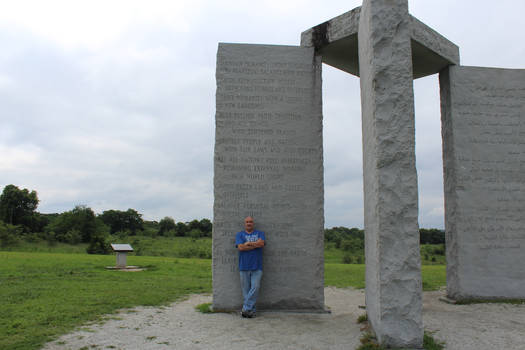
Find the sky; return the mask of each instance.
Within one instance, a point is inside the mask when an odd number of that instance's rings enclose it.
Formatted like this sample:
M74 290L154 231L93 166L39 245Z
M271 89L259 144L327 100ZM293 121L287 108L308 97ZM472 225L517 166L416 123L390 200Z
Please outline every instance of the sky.
M136 209L146 220L159 220L167 215L181 222L212 217L216 54L218 42L299 45L301 32L360 5L360 0L330 1L291 0L287 1L173 1L99 0L85 1L12 1L0 0L0 189L9 184L37 191L40 202L38 211L44 213L63 212L83 203L98 213L110 209ZM323 64L323 93L325 181L325 226L363 227L363 204L360 94L358 78ZM522 24L525 2L514 0L411 0L408 7L413 15L459 46L462 65L510 68L525 68L525 43ZM434 75L414 81L416 118L416 157L419 189L420 227L444 227L442 164L438 77Z

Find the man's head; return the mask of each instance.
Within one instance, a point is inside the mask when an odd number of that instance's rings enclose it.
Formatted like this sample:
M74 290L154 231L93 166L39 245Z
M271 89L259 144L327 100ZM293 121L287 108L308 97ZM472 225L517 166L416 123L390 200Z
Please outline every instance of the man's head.
M254 227L254 221L252 217L250 216L249 216L244 219L244 224L245 230L247 233L251 233L253 231Z

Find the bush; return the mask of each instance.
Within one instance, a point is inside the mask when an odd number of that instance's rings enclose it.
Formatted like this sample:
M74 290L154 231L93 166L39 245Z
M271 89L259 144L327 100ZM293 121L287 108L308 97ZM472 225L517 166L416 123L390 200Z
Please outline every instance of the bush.
M352 256L349 254L344 254L342 258L342 263L345 264L351 264L352 262Z
M73 210L62 213L46 227L46 232L54 232L54 240L61 242L70 243L77 239L77 233L80 234L81 242L89 243L92 237L97 231L102 230L102 226L98 222L92 209L85 206L78 205Z
M5 247L15 245L20 241L19 237L22 231L21 227L4 223L4 222L0 221L0 246Z
M86 248L86 252L89 254L110 254L112 250L110 244L107 239L107 237L104 233L98 232L97 233L93 235L88 247Z
M444 244L439 244L439 245L433 248L433 254L438 255L445 255L445 248Z
M188 236L189 236L194 239L197 239L203 236L204 236L201 230L197 229L193 229L189 232Z
M158 234L161 235L167 236L167 233L171 231L175 231L177 227L177 226L173 218L169 217L164 217L159 223L159 229Z

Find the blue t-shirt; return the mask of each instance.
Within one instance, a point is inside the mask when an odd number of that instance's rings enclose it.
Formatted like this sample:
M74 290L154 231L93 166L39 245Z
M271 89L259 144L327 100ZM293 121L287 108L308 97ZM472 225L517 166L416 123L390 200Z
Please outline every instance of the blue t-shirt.
M247 251L239 251L239 271L254 270L262 270L263 261L262 252L262 248L257 248ZM244 231L238 232L236 235L236 239L235 243L236 249L239 244L243 244L247 242L255 242L259 239L265 240L265 236L264 232L255 230L251 233L247 233Z

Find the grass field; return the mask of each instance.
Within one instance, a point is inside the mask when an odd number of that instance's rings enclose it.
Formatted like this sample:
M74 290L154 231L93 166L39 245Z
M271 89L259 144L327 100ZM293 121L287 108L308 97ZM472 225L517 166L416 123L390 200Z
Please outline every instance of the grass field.
M114 265L116 257L81 254L56 254L42 253L0 252L0 349L37 349L46 341L89 321L98 320L102 315L111 313L118 309L142 305L160 305L174 301L183 296L192 293L209 292L211 288L211 265L210 260L149 257L128 257L128 263L149 267L145 272L121 272L107 270L103 267Z
M112 313L121 308L128 308L140 305L160 305L172 302L188 294L211 292L211 260L162 257L132 256L128 257L128 264L146 266L148 270L140 272L122 272L107 270L103 267L115 265L115 257L83 254L70 254L31 252L10 252L2 251L0 257L0 349L38 349L42 344L87 322L101 320L103 315ZM364 288L364 266L355 264L334 264L326 263L325 268L325 285L330 286ZM426 290L438 288L445 284L445 266L423 266L423 285Z

